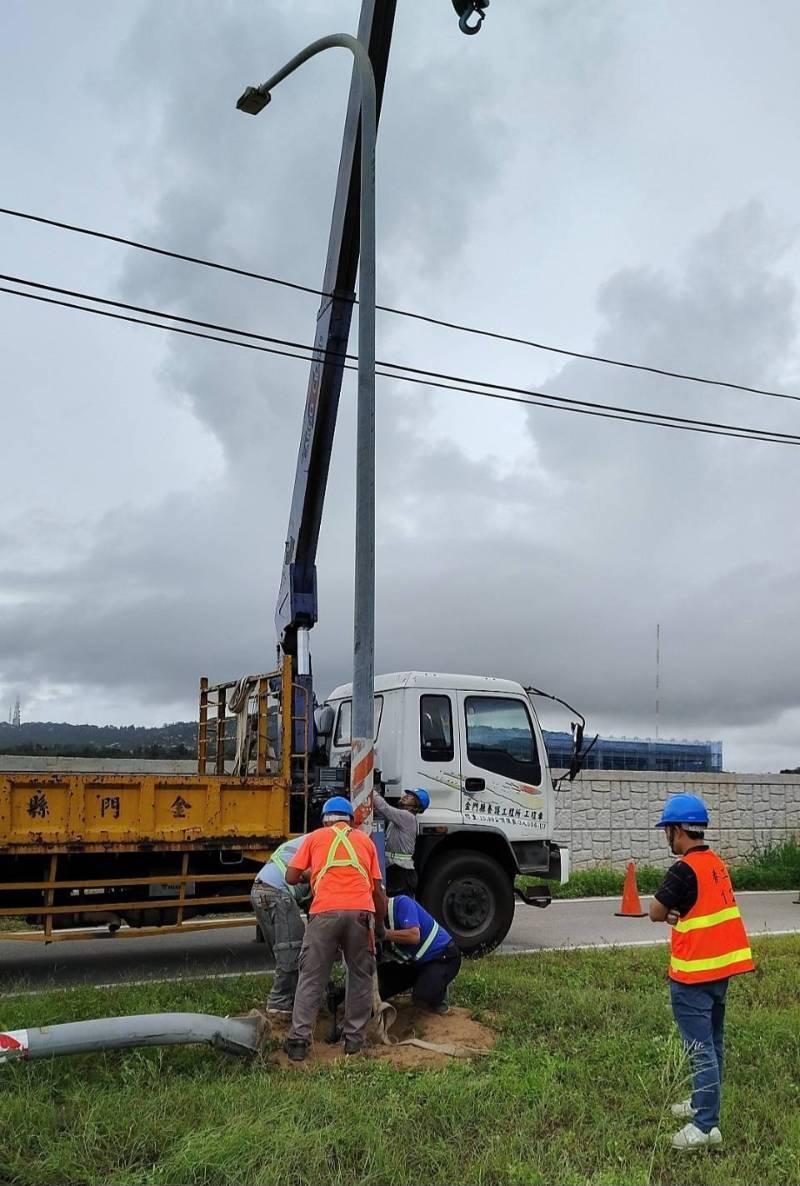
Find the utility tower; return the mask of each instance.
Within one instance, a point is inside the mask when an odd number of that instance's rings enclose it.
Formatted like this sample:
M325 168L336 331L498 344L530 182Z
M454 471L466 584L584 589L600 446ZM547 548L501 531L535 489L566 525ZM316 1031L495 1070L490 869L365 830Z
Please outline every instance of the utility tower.
M11 722L14 727L20 727L21 723L20 707L20 696L17 694L11 718Z

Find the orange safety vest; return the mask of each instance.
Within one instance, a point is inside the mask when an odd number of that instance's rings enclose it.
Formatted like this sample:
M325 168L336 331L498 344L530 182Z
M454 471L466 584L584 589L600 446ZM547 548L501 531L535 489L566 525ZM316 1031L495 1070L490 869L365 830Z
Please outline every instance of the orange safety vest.
M311 885L312 890L316 892L318 884L331 868L344 867L354 868L366 881L368 886L372 889L372 881L369 873L360 862L349 835L353 829L349 827L342 829L332 827L328 830L332 833L330 845L325 861L320 869L313 877ZM338 857L337 852L343 847L347 855L343 858Z
M712 851L690 851L681 858L690 866L696 875L698 891L696 903L671 929L671 951L669 978L684 983L701 983L755 970L748 939L724 861Z

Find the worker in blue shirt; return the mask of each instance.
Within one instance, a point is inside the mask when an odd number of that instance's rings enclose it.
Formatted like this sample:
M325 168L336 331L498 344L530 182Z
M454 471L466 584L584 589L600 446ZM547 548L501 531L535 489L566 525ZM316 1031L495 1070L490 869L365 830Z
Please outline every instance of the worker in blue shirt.
M450 1011L447 999L448 986L458 974L461 964L461 952L450 935L417 901L406 895L399 895L388 899L385 957L378 967L379 986L381 998L386 999L411 989L413 1002L439 1014L445 1014Z

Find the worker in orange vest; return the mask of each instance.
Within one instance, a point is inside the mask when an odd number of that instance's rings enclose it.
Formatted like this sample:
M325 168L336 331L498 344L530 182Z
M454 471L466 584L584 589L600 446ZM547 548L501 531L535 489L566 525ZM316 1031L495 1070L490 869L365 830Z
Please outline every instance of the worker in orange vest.
M345 797L336 796L326 802L322 812L322 827L308 834L288 863L285 878L288 887L308 878L313 896L299 960L299 978L295 994L291 1027L283 1048L292 1061L301 1061L307 1057L321 1000L339 950L343 952L347 973L343 1034L345 1055L357 1054L363 1047L372 1010L373 978L376 970L375 951L376 917L382 933L386 902L377 852L370 835L353 828L353 807Z
M648 910L652 921L671 924L670 986L673 1015L692 1061L693 1091L691 1097L672 1106L672 1116L689 1121L671 1140L674 1149L689 1150L722 1145L719 1122L723 1065L725 1002L730 977L755 970L750 947L725 863L705 842L705 830L710 820L704 800L692 794L680 794L668 799L656 827L664 829L671 852L679 858L669 869Z

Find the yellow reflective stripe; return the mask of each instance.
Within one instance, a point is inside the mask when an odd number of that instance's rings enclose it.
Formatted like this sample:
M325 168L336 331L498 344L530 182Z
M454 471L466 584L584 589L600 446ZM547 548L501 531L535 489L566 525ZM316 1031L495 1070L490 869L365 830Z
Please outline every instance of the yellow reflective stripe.
M357 870L365 879L371 887L370 875L360 862L348 835L349 829L345 832L334 828L334 835L325 862L314 880L312 888L315 890L322 877L333 867L351 867ZM338 850L340 845L343 845L348 854L348 858L337 858L335 854Z
M424 942L419 947L415 955L415 959L420 960L427 951L436 937L439 931L439 924L434 920L432 928Z
M283 858L281 854L283 850L290 842L286 842L273 852L270 860L278 869L281 874L285 877L287 870L287 863Z
M738 906L732 906L712 914L697 916L687 919L679 920L675 925L674 929L678 932L685 932L712 927L731 920L741 918Z
M408 853L400 853L392 852L387 850L385 854L387 859L391 860L398 864L405 863L413 867L413 855Z
M405 952L396 948L398 955L405 961L420 960L430 947L440 930L439 924L434 920L433 925L427 937L419 946L415 953ZM389 897L388 904L388 918L390 930L395 930L394 909L394 899Z
M334 862L343 865L349 864L358 870L369 884L371 884L370 875L360 862L357 854L349 838L349 832L336 831L338 842L344 845L349 857L349 861Z
M751 948L747 947L718 957L692 960L684 960L671 956L670 967L675 970L690 973L721 969L742 962L752 960Z

